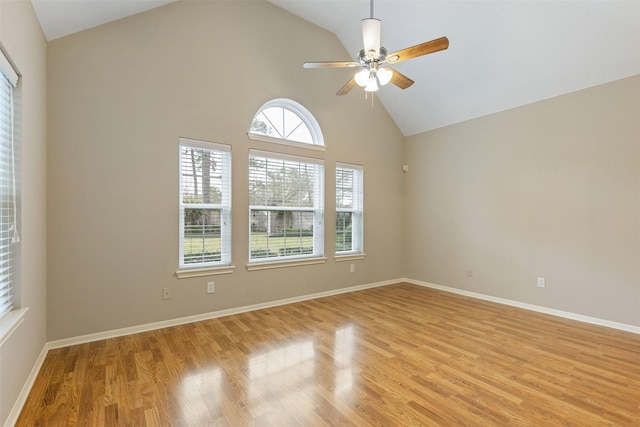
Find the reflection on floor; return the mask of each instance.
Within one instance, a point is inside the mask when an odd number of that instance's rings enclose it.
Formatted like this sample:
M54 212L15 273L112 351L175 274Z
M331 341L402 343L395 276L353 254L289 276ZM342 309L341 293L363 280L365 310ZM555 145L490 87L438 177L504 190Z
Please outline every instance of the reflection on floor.
M448 426L513 425L640 425L640 336L576 322L405 284L398 284L75 346L50 351L18 421L18 426L216 426L429 425Z

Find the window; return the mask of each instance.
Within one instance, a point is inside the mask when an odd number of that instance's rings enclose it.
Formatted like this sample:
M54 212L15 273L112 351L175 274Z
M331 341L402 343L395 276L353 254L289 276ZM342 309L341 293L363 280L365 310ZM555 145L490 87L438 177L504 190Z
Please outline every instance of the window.
M18 76L4 55L0 50L0 318L13 310L16 302L14 291L16 251L14 245L20 241L18 233L17 198L15 164L15 150L16 146L14 124L14 90L18 82Z
M338 163L336 169L336 245L335 250L337 255L346 255L359 253L363 253L363 171L361 166L342 164Z
M251 150L249 158L250 249L249 262L270 261L323 256L324 248L323 220L324 168L322 160Z
M290 99L274 99L264 104L255 115L252 121L250 130L248 134L250 138L272 142L302 146L309 148L324 149L324 143L322 133L318 124L314 117L305 107Z
M231 146L206 142L180 138L180 268L199 268L231 265Z

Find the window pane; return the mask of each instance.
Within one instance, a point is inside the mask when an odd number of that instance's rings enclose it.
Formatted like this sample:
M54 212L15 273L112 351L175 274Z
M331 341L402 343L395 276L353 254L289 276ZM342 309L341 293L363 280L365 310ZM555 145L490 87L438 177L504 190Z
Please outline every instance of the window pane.
M353 207L353 181L354 171L349 169L344 169L338 168L336 171L336 207L348 209Z
M251 210L251 258L267 258L313 254L314 250L313 230L314 220L314 211L269 210Z
M249 182L249 201L250 205L267 206L308 207L314 207L314 184L316 165L271 158L252 157L250 161Z
M337 212L336 217L336 252L347 251L352 251L352 212Z
M285 139L290 139L291 133L301 125L304 125L300 117L291 111L283 108L282 112L284 120L283 127L284 125L284 130L283 134Z
M309 129L304 123L300 123L302 124L294 130L289 136L288 139L291 140L306 143L313 144L313 138Z
M193 209L185 208L184 212L184 264L213 262L221 260L221 210L217 209Z
M256 115L253 121L251 127L251 132L268 136L279 137L279 136L262 111Z
M272 107L266 109L262 111L263 116L266 120L268 124L274 131L278 138L283 138L283 140L285 136L284 129L284 123L283 108L277 107Z
M191 203L218 204L222 202L223 185L222 164L222 153L196 147L182 147L181 169L182 177L182 203Z

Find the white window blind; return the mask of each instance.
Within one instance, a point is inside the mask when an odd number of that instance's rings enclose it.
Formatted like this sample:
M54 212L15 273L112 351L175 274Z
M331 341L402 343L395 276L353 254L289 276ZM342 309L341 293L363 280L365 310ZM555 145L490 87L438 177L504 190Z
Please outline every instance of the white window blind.
M17 86L18 76L4 55L0 50L0 318L11 311L14 306L14 244L19 242L17 219L17 200L15 167L14 110L13 89Z
M261 151L251 149L249 159L250 251L249 261L270 261L284 259L324 256L324 234L323 230L324 214L324 164L322 160Z
M231 146L181 138L180 143L180 268L200 268L208 266L222 266L231 264Z
M362 166L338 163L336 167L336 246L335 248L336 254L363 253L363 171Z

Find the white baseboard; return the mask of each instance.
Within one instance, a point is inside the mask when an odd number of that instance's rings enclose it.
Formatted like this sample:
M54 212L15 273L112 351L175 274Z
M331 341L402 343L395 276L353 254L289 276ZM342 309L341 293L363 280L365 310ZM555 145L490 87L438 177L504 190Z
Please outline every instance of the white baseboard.
M407 278L403 278L355 286L262 303L190 316L125 328L47 342L44 346L31 371L3 427L10 427L15 424L40 370L49 350L79 344L174 326L278 306L314 299L336 295L403 282L479 299L570 319L633 333L640 334L640 327L577 314L549 308L491 296Z
M520 302L435 284L407 278L404 278L366 284L289 298L212 312L129 327L47 342L48 349L53 349L148 331L231 315L273 307L319 298L404 282L471 297L570 319L640 334L640 327L606 320Z
M640 327L611 321L582 315L554 309L511 300L463 290L459 289L406 278L402 280L408 283L443 291L497 303L516 307L569 319L620 330L637 334L640 334Z
M24 385L15 402L13 407L5 421L4 427L11 427L15 425L35 381L40 371L47 354L50 349L48 343L45 343Z
M110 338L122 336L184 324L236 314L273 307L319 298L398 283L402 279L396 279L380 282L360 285L344 288L262 303L179 318L119 329L47 342L44 346L31 371L8 417L5 421L4 427L11 427L15 425L49 350Z
M169 327L236 314L289 304L314 299L346 293L398 283L403 279L395 279L386 281L360 285L289 298L223 310L195 315L124 328L74 337L58 340L48 342L48 349L52 349L117 337Z

